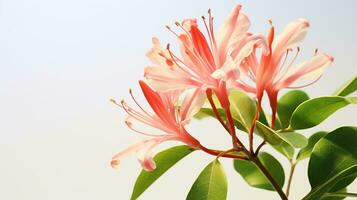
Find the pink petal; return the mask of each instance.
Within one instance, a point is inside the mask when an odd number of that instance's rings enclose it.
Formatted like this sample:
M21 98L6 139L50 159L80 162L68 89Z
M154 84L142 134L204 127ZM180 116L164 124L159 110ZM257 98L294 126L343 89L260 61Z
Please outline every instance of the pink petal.
M120 152L113 156L111 162L111 166L114 168L118 168L122 159L129 155L134 153L145 144L148 140L144 140L130 146L124 150Z
M199 82L195 81L191 75L186 74L177 68L171 69L163 67L159 66L161 67L146 67L144 71L144 76L148 79L148 83L149 85L157 90L162 91L176 90L181 89L185 89L193 87L195 87L200 84Z
M181 120L187 123L191 118L203 105L205 101L206 97L203 89L202 88L199 88L189 91L184 100L182 105L180 114L181 116Z
M198 53L200 57L204 59L204 60L207 64L206 67L211 67L209 68L214 69L215 64L212 53L205 37L202 33L196 26L192 26L191 29L191 35L192 39L195 49Z
M316 77L314 78L321 76L326 67L330 65L333 61L333 57L326 54L319 54L314 56L309 60L304 62L294 67L290 68L290 70L283 76L281 80L277 82L275 88L282 88L287 87L294 83L295 81L305 79L309 77Z
M146 55L150 60L152 62L160 66L165 66L170 67L174 65L174 64L169 53L167 49L164 49L161 47L159 39L154 37L155 38L152 38L153 47L146 53Z
M300 19L294 21L288 24L284 29L281 34L279 34L277 38L273 41L272 45L273 57L273 61L274 65L278 65L278 62L279 64L281 58L286 51L288 49L292 47L298 43L303 40L306 35L307 28L309 27L309 22L305 19L300 18Z
M167 111L166 107L167 107L162 100L159 94L150 88L144 81L140 80L139 83L143 93L147 101L150 105L153 110L159 118L169 126L173 125L175 123L168 112Z
M245 36L246 32L248 29L250 25L249 19L244 15L240 13L241 7L243 6L239 5L238 5L233 8L233 9L231 13L227 19L225 21L221 27L218 32L217 39L219 45L218 50L219 58L221 62L219 63L222 63L225 57L227 52L227 48L233 43Z
M253 35L247 38L238 45L231 49L231 53L230 51L225 59L226 61L222 67L215 71L212 75L215 78L222 78L222 75L227 74L232 70L238 70L243 60L253 53L254 50L258 47L262 47L264 54L266 54L269 52L267 43L264 36L262 35ZM233 62L231 62L231 57L233 60Z

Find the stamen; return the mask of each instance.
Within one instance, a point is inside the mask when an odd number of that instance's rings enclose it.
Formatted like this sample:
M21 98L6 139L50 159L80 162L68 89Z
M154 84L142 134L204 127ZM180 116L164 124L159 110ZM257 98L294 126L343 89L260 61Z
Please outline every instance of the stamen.
M133 131L138 133L141 134L148 136L155 137L160 137L165 136L164 134L160 134L146 133L133 128L131 123L127 121L125 121L125 122L129 129L133 130Z
M193 77L197 78L196 74L190 72L182 66L176 61L178 61L183 64L187 67L189 68L183 61L173 54L171 50L170 49L170 44L167 44L166 50L167 49L169 53L169 56L170 54L172 60L176 65L178 67L186 73L191 76L195 76Z
M125 101L122 100L121 102L122 104L122 106L121 106L128 115L136 119L137 120L142 122L151 126L154 126L154 123L152 119L151 115L149 115L145 116L145 115L140 113L133 109L128 106Z
M166 28L167 29L177 37L179 37L179 35L175 32L167 25L165 26Z
M150 114L145 111L136 100L133 95L132 90L133 89L129 88L129 93L131 97L135 103L146 115L150 116Z
M286 88L293 89L299 89L300 88L309 86L317 82L322 76L321 74L318 78L307 84L300 86L291 86Z
M111 102L120 107L123 108L122 105L121 105L114 99L110 99Z
M284 75L288 73L289 70L295 61L298 56L300 51L300 47L298 45L297 50L297 52L296 53L286 68L284 73L281 75L277 81L273 81L276 83L280 81L281 81L281 80L284 76ZM288 49L287 51L292 51L292 49ZM281 65L281 69L283 66L284 65Z
M318 50L320 49L316 48L314 52L314 55L317 55L318 54Z
M271 26L273 26L273 23L271 19L268 20L268 21Z
M204 16L202 16L202 19L204 23L207 33L209 37L210 45L211 49L213 49L213 42L211 37L212 33L210 31L208 27Z
M213 19L211 11L211 9L208 9L209 21L209 27L210 31L213 44L213 48L214 46L213 51L215 52L215 56L216 54L217 44L216 43L214 34L213 23Z
M181 28L190 38L192 41L191 35L179 22L175 22L175 25Z

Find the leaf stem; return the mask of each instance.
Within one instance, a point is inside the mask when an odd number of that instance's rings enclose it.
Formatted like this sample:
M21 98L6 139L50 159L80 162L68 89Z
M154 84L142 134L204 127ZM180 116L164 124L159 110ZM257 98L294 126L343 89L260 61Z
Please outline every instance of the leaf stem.
M277 192L281 198L283 200L288 200L287 196L285 194L280 187L273 177L261 162L257 156L255 155L251 155L250 160L251 158L251 161L255 163L255 164L261 171L270 182Z
M286 195L288 198L289 194L289 193L293 177L293 176L295 169L297 163L292 161L290 163L290 171L289 175L288 180L286 191Z
M256 112L252 123L249 131L249 149L251 153L254 153L253 145L254 137L254 130L256 123L256 122L259 118L259 113L261 108L261 104L258 100L256 108Z
M262 140L262 142L257 148L254 154L257 155L258 155L260 150L266 143L265 139L263 142Z
M244 156L234 155L235 154L230 154L231 150L227 151L223 151L211 149L207 148L200 144L198 148L203 151L211 155L213 155L219 157L233 158L235 159L248 160L248 158Z

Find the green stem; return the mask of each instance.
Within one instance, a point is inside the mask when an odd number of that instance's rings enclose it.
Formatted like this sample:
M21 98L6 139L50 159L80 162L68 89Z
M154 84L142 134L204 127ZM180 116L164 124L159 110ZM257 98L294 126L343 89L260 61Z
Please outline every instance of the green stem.
M289 194L289 193L292 181L293 176L295 169L297 163L295 163L292 161L289 163L291 164L290 167L290 171L289 175L288 180L286 191L286 195L288 198Z

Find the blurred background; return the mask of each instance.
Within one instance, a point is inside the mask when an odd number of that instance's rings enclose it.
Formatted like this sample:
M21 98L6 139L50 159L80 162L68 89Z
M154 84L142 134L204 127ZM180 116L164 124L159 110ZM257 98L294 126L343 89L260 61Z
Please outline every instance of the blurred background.
M140 167L134 156L125 159L119 170L113 170L110 165L111 156L143 137L128 130L124 123L125 113L109 102L109 98L128 99L128 88L133 88L134 94L146 107L136 81L142 78L144 67L150 63L144 55L151 45L151 36L157 36L165 43L174 41L174 36L163 27L188 17L199 17L206 14L208 8L212 8L217 28L236 3L243 3L243 12L249 16L251 21L251 31L265 33L269 27L267 20L271 19L279 32L285 24L299 17L307 18L311 25L307 38L301 46L302 52L299 59L308 59L313 53L315 48L331 54L335 57L335 62L326 71L321 80L306 89L312 97L331 94L341 85L357 73L357 63L356 58L357 46L356 1L351 0L339 1L310 1L306 0L294 1L217 1L189 0L171 1L159 0L147 1L132 0L128 1L118 0L0 0L0 183L0 199L15 200L41 200L80 199L93 200L128 199ZM196 151L173 168L144 193L141 199L184 199L193 182L203 168L213 158ZM280 199L276 193L249 187L239 175L235 173L230 160L222 160L229 179L229 190L228 199ZM207 146L218 148L228 148L229 141L216 121L208 119L203 121L194 121L189 128ZM351 106L339 111L316 128L303 131L307 136L317 129L332 130L343 125L357 125L357 107ZM299 164L292 184L291 199L299 199L310 190L306 172L307 160ZM288 162L281 156L274 153L281 161L288 174ZM357 184L350 186L350 191L357 192ZM156 150L177 144L170 143L161 146ZM272 150L264 146L267 151Z

